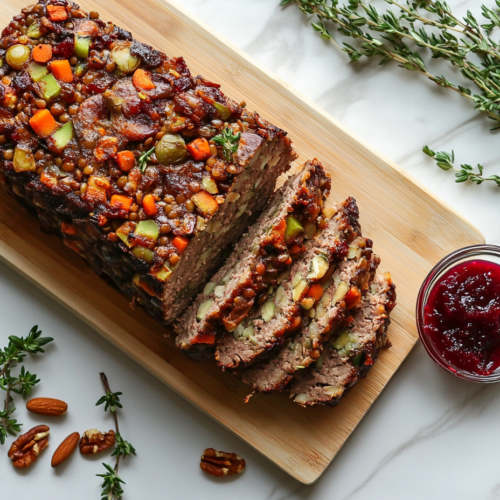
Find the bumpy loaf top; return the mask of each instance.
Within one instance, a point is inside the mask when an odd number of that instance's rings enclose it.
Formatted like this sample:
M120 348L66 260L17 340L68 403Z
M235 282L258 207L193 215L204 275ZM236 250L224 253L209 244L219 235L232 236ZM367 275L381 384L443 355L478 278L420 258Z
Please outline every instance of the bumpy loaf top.
M285 133L225 96L218 85L199 76L193 78L183 58L170 57L134 39L129 32L101 20L96 12L85 13L78 5L62 0L41 0L38 4L26 8L3 30L0 42L0 152L2 174L28 184L46 200L55 195L64 200L67 212L74 219L90 219L108 239L136 250L137 256L151 265L151 272L168 274L193 236L205 229L209 220L228 197L237 195L231 192L235 180L244 169L261 143L276 138L289 142ZM75 228L62 227L69 235Z

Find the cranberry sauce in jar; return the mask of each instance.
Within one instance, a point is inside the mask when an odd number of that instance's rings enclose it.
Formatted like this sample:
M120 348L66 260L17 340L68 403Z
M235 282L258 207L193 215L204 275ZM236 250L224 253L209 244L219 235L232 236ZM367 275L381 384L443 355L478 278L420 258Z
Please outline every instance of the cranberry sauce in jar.
M491 375L500 367L500 265L490 261L477 259L459 263L450 268L436 280L428 296L423 312L422 334L428 338L423 342L430 341L437 355L448 363L448 369L453 372L461 371L484 377Z

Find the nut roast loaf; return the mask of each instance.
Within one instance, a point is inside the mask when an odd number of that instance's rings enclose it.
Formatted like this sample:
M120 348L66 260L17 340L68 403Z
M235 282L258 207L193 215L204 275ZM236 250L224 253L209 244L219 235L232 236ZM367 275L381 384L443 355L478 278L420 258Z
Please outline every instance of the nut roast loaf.
M136 40L128 32L64 0L45 0L25 9L1 33L0 127L1 185L40 219L45 229L59 235L68 247L81 255L97 273L110 279L125 295L163 323L170 323L186 306L220 262L228 245L234 244L263 208L274 190L277 177L287 170L296 156L286 133L224 95L217 84L192 74L182 58L168 56Z
M318 160L309 161L276 192L276 182L297 157L287 133L225 95L218 84L192 74L183 58L170 56L134 39L130 33L67 0L41 0L15 16L0 37L0 186L39 219L43 229L62 238L65 245L84 259L92 269L164 325L176 320L177 344L190 358L202 360L214 355L220 368L231 371L256 392L289 391L293 401L302 406L333 405L369 370L382 347L388 345L386 331L395 301L395 289L389 274L376 274L380 259L372 251L372 241L361 235L358 207L353 197L326 207L332 181Z

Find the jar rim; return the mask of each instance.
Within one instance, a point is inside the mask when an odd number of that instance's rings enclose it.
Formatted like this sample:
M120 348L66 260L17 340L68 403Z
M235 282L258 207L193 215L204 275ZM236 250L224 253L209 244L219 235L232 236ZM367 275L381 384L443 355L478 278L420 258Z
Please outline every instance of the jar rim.
M479 375L453 367L450 362L445 360L435 349L433 344L424 331L424 317L425 307L428 298L438 279L449 269L459 263L474 259L482 258L485 260L494 261L490 258L495 257L499 259L496 263L500 264L500 246L488 244L479 244L461 248L449 254L442 259L433 267L424 280L421 286L417 297L416 308L416 320L418 333L421 341L425 349L433 361L448 372L459 378L469 381L479 383L493 383L500 382L500 369L498 369L490 375Z

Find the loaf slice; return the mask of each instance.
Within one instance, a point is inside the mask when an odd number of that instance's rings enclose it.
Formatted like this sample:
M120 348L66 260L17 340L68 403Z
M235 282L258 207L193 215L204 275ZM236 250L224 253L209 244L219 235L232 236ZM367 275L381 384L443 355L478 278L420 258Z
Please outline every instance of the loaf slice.
M168 323L185 310L189 302L221 262L225 252L254 221L275 189L276 178L288 169L296 155L285 132L221 93L220 85L192 75L184 60L166 55L134 39L130 33L64 0L43 0L26 8L2 31L0 57L0 181L3 187L40 219L44 228L59 235L68 247L81 255L99 275L106 277L135 304L140 305L161 322ZM48 62L36 56L35 47L47 46Z
M371 252L371 241L359 236L351 245L350 257L339 265L333 274L333 282L324 292L316 306L312 309L313 313L303 316L304 324L299 331L288 338L283 346L268 358L256 363L242 373L242 380L256 392L268 392L281 390L292 380L294 373L307 367L321 356L325 344L336 329L344 320L348 311L360 303L363 291L367 289L369 281L374 274L379 262L379 258Z
M219 365L224 369L232 369L251 364L259 355L283 342L287 333L299 327L301 323L301 312L312 313L315 302L332 281L332 276L338 264L348 256L350 243L361 233L358 222L359 214L355 199L349 198L343 202L334 204L329 213L332 217L324 230L318 231L315 237L306 242L307 251L300 256L286 272L279 277L277 285L270 290L268 298L255 305L248 317L231 333L227 333L217 340L216 358Z
M347 324L338 329L327 344L322 355L311 365L308 371L297 375L290 385L290 397L298 404L305 407L319 404L334 406L360 378L365 376L376 360L381 349L389 344L386 333L390 320L389 315L396 305L396 292L389 273L382 275L377 275L364 294L361 308L348 319Z
M307 249L303 242L315 236L328 222L322 211L325 200L329 193L331 183L321 164L316 159L305 164L302 170L293 176L274 194L264 212L238 243L223 267L213 277L179 321L176 329L179 333L176 341L177 345L191 356L198 359L203 358L213 352L216 336L224 331L234 332L247 315L255 303L265 303L282 270L289 268L295 258ZM331 213L331 209L325 209L325 213Z

